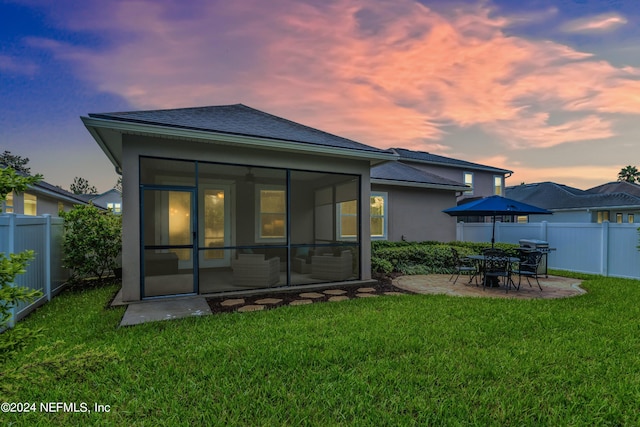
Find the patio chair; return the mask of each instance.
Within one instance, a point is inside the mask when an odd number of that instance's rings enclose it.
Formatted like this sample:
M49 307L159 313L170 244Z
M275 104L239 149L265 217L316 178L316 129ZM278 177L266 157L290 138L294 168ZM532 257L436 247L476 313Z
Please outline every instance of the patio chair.
M519 291L522 277L526 278L529 285L531 287L530 277L535 279L540 290L542 291L542 288L538 279L538 268L542 260L543 254L541 251L520 251L520 262L518 268L514 273L518 275L519 277L517 288Z
M455 248L451 247L452 256L453 258L455 271L451 276L449 280L450 282L455 276L454 285L455 285L458 279L461 274L470 274L471 276L469 280L469 284L475 277L476 279L478 270L475 263L471 260L466 258L461 258L458 252ZM477 287L477 280L476 285Z
M239 254L237 259L232 260L233 278L233 283L235 286L259 288L272 286L278 283L280 279L280 260L277 256L266 260L264 254Z
M483 290L487 287L487 282L495 283L502 277L506 286L506 291L507 293L511 285L515 286L511 276L512 275L511 262L509 258L504 251L495 249L483 251L485 256L484 265Z

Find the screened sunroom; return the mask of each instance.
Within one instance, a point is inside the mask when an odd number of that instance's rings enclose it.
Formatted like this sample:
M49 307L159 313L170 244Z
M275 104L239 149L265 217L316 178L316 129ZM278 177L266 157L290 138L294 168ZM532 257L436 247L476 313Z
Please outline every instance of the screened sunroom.
M372 165L396 159L394 154L305 126L238 104L238 105L132 112L92 114L81 119L98 144L122 176L123 200L122 300L127 301L172 296L208 294L301 286L320 286L324 283L370 281L370 169Z

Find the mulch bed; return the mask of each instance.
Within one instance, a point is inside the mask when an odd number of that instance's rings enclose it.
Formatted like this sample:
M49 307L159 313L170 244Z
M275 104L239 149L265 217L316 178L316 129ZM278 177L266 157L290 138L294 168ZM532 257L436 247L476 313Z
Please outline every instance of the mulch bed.
M385 276L373 277L377 280L376 284L369 285L347 286L332 286L328 283L326 288L314 290L298 290L285 292L262 293L257 295L243 296L233 296L209 298L206 300L213 314L218 313L234 312L240 307L244 305L254 305L259 300L268 298L281 299L282 301L276 304L265 305L265 309L271 309L287 305L292 301L302 299L298 294L312 292L322 294L323 290L332 289L339 289L347 292L342 295L351 298L355 298L359 288L366 287L374 288L374 292L369 292L372 294L380 295L386 292L395 292L408 294L413 293L396 287L392 283L393 277ZM235 299L244 299L244 304L230 307L221 305L224 300ZM332 295L325 295L321 298L313 299L313 303L326 302Z

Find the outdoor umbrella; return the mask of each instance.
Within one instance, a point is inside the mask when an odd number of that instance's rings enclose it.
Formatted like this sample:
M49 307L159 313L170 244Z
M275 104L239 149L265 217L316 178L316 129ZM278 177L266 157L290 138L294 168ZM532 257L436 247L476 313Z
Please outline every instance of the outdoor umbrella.
M495 216L509 215L553 214L550 211L511 199L495 195L459 205L442 211L452 216L492 216L493 220L492 238L491 240L492 248L494 247L495 239Z

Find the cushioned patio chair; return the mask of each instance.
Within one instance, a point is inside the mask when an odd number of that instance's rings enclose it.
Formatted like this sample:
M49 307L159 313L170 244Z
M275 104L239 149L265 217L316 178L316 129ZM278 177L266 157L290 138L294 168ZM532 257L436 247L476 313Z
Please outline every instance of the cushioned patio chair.
M280 281L280 257L275 257L265 260L265 254L239 254L237 259L232 261L233 277L233 284L237 286L257 288L269 287L274 285Z

